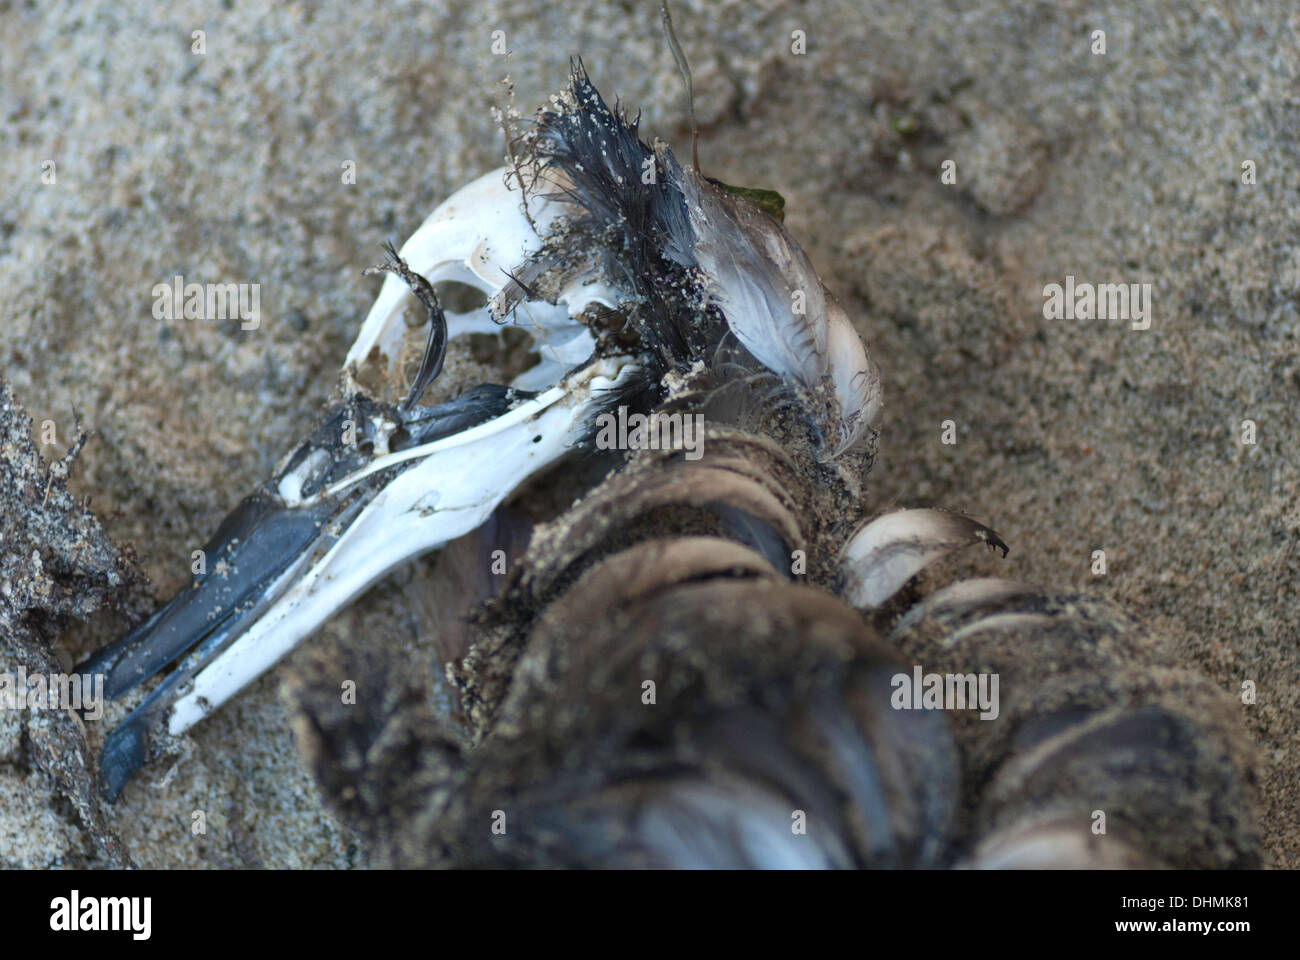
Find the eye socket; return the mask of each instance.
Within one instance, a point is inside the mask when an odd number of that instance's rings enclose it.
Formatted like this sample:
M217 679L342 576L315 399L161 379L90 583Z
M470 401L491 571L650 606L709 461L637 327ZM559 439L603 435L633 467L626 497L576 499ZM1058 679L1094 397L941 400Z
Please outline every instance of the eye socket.
M442 308L446 313L464 314L483 308L487 302L487 296L483 291L472 285L456 281L443 281L433 285L435 293Z
M541 360L541 354L535 349L533 336L527 329L506 325L495 334L470 334L468 338L470 355L475 362L491 366L499 370L502 378L508 382L531 368Z

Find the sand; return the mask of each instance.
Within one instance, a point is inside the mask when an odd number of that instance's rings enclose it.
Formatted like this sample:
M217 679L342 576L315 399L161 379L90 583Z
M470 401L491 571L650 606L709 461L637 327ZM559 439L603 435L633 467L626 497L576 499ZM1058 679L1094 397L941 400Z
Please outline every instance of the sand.
M1300 571L1300 480L1294 407L1300 396L1300 250L1294 225L1300 15L1287 3L1180 4L783 2L676 3L676 29L695 70L703 171L730 182L780 190L788 222L859 327L884 375L887 408L880 456L866 486L873 508L937 502L981 517L1013 547L1007 561L972 555L957 568L1082 589L1120 603L1155 629L1172 660L1201 669L1228 691L1253 681L1258 699L1242 709L1259 752L1263 836L1276 866L1300 866L1297 784L1300 691L1292 588ZM115 635L185 582L189 554L317 416L379 280L359 276L388 238L400 242L452 189L499 164L504 150L488 111L507 71L525 113L564 83L569 55L581 54L600 89L643 111L643 132L688 147L680 87L652 3L385 5L158 4L89 1L67 9L0 2L0 369L36 426L53 419L59 441L41 449L53 461L74 443L74 410L90 434L69 482L134 569L84 621L71 613L50 632L64 667ZM296 755L277 689L293 657L148 769L104 817L139 865L345 867L365 861L353 838L323 811ZM0 865L33 867L107 862L55 780L24 756L26 717L0 716ZM432 570L428 560L396 574L323 630L313 643L381 648L432 678L432 637L414 599ZM154 319L152 287L179 274L192 281L261 283L262 324ZM1136 331L1128 319L1045 319L1044 286L1078 282L1151 284L1151 328ZM131 700L86 731L92 749ZM504 30L509 58L492 55L493 31ZM1093 551L1106 551L1107 574L1091 574ZM806 54L790 52L793 30L806 31ZM206 54L192 53L192 31L205 30ZM1106 53L1091 53L1095 29L1106 31ZM1255 444L1243 444L1243 420L1255 422ZM958 443L940 442L951 419Z

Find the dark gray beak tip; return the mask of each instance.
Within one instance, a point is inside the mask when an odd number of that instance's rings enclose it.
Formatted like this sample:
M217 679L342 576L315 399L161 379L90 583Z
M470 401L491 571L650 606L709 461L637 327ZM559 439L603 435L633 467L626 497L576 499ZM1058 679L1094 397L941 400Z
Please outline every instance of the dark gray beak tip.
M129 718L110 732L101 750L99 764L99 776L101 797L108 803L115 803L127 783L146 761L150 742L148 724L139 722L136 718Z

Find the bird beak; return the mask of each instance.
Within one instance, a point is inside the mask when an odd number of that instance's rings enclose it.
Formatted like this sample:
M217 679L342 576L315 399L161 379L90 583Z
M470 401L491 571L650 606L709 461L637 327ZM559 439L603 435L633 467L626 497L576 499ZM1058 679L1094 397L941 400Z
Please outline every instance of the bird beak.
M558 204L530 197L528 213L499 172L480 179L446 201L382 269L390 273L343 367L346 398L282 461L274 476L233 510L195 560L193 581L149 619L81 664L81 673L104 675L105 696L117 699L173 663L176 668L108 735L100 758L101 789L111 802L147 759L160 735L183 733L268 669L329 618L398 565L474 530L529 479L562 459L584 437L607 392L621 389L636 372L631 357L595 357L595 341L576 315L615 296L594 283L572 291L572 302L530 304L525 326L536 337L543 360L509 386L481 385L444 404L419 406L420 395L440 369L447 340L461 333L498 330L491 300L475 312L444 315L431 284L450 279L472 284L492 297L509 281L509 272L540 244L526 218L530 212L540 229L561 212ZM354 377L360 365L377 361L394 376L408 309L421 301L427 307L431 326L424 359L407 398L396 404L373 397Z
M484 422L425 444L379 456L296 503L270 491L300 486L301 476L290 471L243 501L223 522L204 552L206 570L151 618L82 665L80 672L105 675L105 695L114 700L175 661L177 668L107 738L101 759L101 781L110 801L150 755L150 745L160 732L180 735L271 667L335 613L396 567L477 528L526 481L562 459L581 438L604 393L619 389L633 367L624 357L594 362L544 393L518 400L505 391L481 405L507 408ZM310 439L297 449L308 451L298 463L323 462L333 452Z

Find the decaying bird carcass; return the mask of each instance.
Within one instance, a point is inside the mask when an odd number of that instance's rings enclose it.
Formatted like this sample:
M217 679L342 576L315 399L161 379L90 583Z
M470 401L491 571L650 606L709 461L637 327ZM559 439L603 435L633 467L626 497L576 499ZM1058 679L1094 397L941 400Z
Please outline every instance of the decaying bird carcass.
M465 750L419 711L397 718L361 751L351 723L301 703L300 730L317 774L345 815L370 835L381 861L396 864L731 866L1244 866L1259 862L1251 815L1250 747L1227 699L1198 677L1154 665L1138 624L1094 601L994 579L955 584L906 609L892 600L924 564L968 543L1003 546L992 531L963 517L931 510L901 511L860 527L857 482L875 449L873 433L826 451L814 376L798 380L760 337L747 358L714 339L739 310L772 310L774 281L761 308L714 289L722 263L741 273L742 288L767 271L791 271L791 259L758 260L771 243L744 218L761 216L677 167L662 146L653 155L687 199L695 248L675 247L625 207L620 179L638 171L652 152L635 148L579 72L568 95L541 115L538 156L572 184L572 197L590 217L581 228L616 276L650 282L628 318L644 338L661 345L663 317L683 310L693 334L725 360L668 354L662 374L676 377L659 399L658 412L705 415L704 455L692 463L680 450L640 450L560 517L537 530L506 591L476 614L466 657L452 665L473 744ZM894 678L916 663L941 673L1000 675L1005 695L999 717L893 709ZM862 360L844 379L862 411L880 405L874 370ZM525 266L518 290L554 281L555 263L543 253ZM744 216L701 214L701 192ZM792 351L814 363L818 349L810 332ZM866 434L875 412L842 418ZM763 334L789 349L792 339L769 327ZM621 155L605 148L605 132L615 130ZM707 250L683 271L663 267ZM596 145L573 145L594 129Z
M609 109L581 68L511 151L524 159L453 196L384 267L393 272L349 356L344 401L214 539L211 551L259 573L258 582L204 579L90 664L109 673L109 690L127 690L175 657L181 663L105 746L106 792L116 794L164 735L182 733L379 576L414 554L453 542L473 564L506 533L501 506L529 478L556 464L577 502L536 528L503 582L465 575L474 609L460 641L446 650L462 726L405 703L376 712L338 701L338 673L327 660L294 682L297 736L327 800L370 841L376 862L395 865L883 867L1109 865L1243 866L1257 863L1249 744L1222 696L1201 679L1154 663L1140 627L1093 600L995 580L964 581L919 598L912 578L932 561L970 544L1008 549L989 527L933 508L862 517L862 485L876 450L882 381L860 338L785 227L736 191L680 165L666 145L646 146L621 111ZM438 405L421 402L450 337L511 320L536 335L540 361L505 387L486 386ZM994 679L991 710L901 694L912 674ZM468 281L490 297L483 309L443 317L432 283ZM412 387L405 387L406 310L423 305L429 329ZM643 428L610 465L599 426L635 417ZM701 424L697 445L646 443L652 423Z

